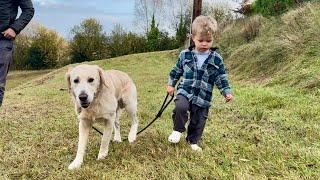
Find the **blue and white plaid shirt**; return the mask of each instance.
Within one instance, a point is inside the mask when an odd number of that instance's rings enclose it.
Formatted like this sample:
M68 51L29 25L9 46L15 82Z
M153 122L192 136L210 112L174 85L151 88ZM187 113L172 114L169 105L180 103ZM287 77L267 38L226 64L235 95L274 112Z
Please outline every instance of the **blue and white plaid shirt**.
M197 66L197 59L191 47L185 50L180 53L179 58L176 64L170 72L169 77L168 85L174 87L182 75L182 78L177 88L177 94L185 97L193 104L206 108L211 106L212 94L213 88L215 84L220 91L222 95L230 94L231 92L224 66L222 57L212 47L210 54L203 64L200 70Z

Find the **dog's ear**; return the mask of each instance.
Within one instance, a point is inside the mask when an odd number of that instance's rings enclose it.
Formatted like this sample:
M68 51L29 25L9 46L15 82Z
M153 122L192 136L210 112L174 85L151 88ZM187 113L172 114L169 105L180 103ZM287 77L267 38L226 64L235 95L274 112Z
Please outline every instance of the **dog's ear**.
M70 73L72 69L73 68L69 67L67 73L65 74L65 78L67 82L68 90L69 94L71 91L71 86L70 77Z
M100 83L105 86L108 87L108 86L105 76L104 70L102 68L98 67L98 70L100 78Z

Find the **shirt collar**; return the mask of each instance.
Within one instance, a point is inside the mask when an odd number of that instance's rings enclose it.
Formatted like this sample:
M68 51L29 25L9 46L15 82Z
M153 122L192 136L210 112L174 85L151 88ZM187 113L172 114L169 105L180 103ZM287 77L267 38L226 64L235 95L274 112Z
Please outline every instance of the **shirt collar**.
M211 57L208 61L208 63L216 67L216 64L214 62L214 55L215 51L219 48L215 47L211 47L210 50L210 52L209 57L211 54ZM191 52L192 52L192 51L195 47L194 43L193 45L189 46L188 50Z
M195 45L193 44L189 46L188 49L190 51L192 51L195 47ZM212 52L216 51L218 48L216 47L211 47L210 50Z

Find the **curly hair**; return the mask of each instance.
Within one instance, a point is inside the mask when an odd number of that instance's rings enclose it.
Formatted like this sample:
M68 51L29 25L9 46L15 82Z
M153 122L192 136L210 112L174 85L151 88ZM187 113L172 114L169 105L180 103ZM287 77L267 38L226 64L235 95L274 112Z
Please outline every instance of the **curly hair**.
M213 18L209 16L205 16L201 15L201 16L196 17L192 24L192 35L196 35L198 34L202 36L210 36L216 31L218 27L217 26L217 21Z

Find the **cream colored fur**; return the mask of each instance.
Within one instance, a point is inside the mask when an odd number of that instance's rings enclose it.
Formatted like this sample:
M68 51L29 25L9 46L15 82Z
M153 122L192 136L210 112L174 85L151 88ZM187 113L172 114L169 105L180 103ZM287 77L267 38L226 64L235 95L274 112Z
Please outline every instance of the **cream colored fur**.
M122 109L125 109L132 120L131 127L128 137L128 140L131 144L136 138L138 126L137 111L137 93L136 88L131 78L124 72L113 70L104 71L99 67L95 65L79 65L74 68L67 71L66 76L69 91L72 96L79 122L79 139L77 153L76 157L73 162L69 165L68 169L74 169L80 167L83 162L88 136L94 122L99 121L104 124L103 137L102 135L100 150L98 156L98 160L105 158L108 154L109 142L110 142L113 130L114 130L114 141L121 142L120 127L119 121ZM86 96L86 101L84 102L80 100L80 96Z

